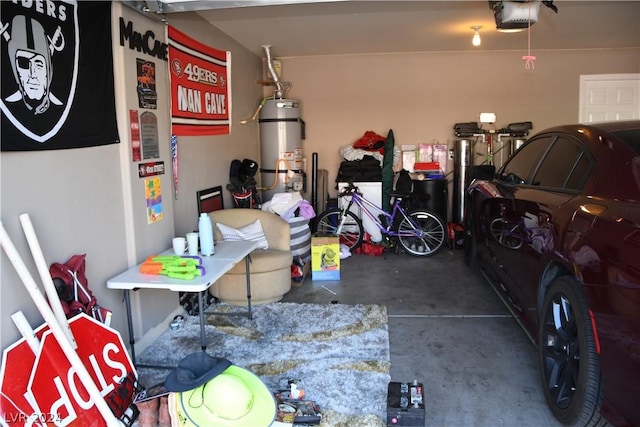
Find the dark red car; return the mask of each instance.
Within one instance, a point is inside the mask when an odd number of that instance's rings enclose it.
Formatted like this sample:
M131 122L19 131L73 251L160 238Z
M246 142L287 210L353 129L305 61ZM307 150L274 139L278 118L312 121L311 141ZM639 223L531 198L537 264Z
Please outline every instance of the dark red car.
M597 124L559 126L542 131L532 137L496 172L494 168L485 166L476 167L466 195L464 222L465 235L464 248L467 264L479 267L537 347L543 389L551 411L563 424L581 426L606 424L640 426L640 120Z

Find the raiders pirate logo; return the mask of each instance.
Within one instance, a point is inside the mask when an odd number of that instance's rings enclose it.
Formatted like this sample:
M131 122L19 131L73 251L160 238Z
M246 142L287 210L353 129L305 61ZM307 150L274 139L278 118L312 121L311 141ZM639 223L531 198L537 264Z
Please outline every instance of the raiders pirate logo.
M0 107L10 122L26 137L39 142L45 142L58 133L65 122L72 106L78 77L79 31L76 1L55 1L50 0L42 2L28 1L2 2L2 15L0 19L0 61L3 72L1 79Z

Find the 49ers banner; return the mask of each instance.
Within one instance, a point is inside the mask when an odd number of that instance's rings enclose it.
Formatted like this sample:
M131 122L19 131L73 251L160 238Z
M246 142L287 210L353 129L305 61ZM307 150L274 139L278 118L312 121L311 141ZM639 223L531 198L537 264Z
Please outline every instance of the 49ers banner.
M230 53L212 48L192 39L169 25L168 30L168 46L170 74L172 130L172 134L193 136L230 134L230 110L229 83Z
M117 143L118 139L115 108L111 35L111 2L45 1L0 1L0 66L2 70L0 96L1 122L1 151L13 151L63 149L93 146Z

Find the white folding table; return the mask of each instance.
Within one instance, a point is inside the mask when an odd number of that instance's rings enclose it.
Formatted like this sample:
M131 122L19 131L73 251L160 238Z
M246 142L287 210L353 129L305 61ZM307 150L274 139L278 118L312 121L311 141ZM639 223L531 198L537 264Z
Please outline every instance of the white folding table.
M222 241L216 243L214 256L200 256L204 270L204 274L191 280L174 279L164 275L144 274L140 272L140 264L131 268L107 281L107 287L111 289L123 289L126 308L129 333L129 340L132 360L135 366L135 339L132 324L130 296L130 290L149 289L164 289L176 292L197 292L198 296L202 351L206 350L205 320L204 315L204 297L210 286L235 266L239 262L245 259L246 267L247 302L247 312L216 313L228 315L242 315L251 318L250 253L257 248L257 242L249 241ZM172 249L158 255L173 255Z

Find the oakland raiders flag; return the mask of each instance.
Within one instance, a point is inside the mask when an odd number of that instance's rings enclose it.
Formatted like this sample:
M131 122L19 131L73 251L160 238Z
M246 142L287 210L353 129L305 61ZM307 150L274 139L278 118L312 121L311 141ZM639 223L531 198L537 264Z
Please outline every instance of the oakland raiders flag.
M2 114L0 146L2 151L46 150L84 147L118 143L115 108L111 35L111 3L107 1L94 2L17 0L13 1L0 1L1 86L0 103Z

